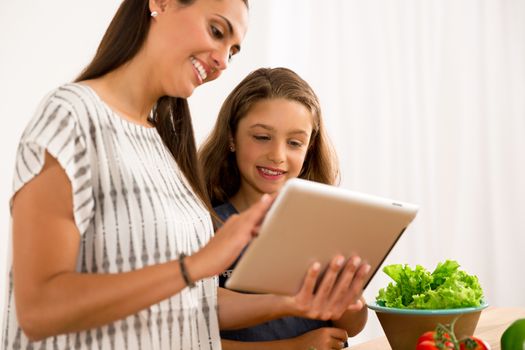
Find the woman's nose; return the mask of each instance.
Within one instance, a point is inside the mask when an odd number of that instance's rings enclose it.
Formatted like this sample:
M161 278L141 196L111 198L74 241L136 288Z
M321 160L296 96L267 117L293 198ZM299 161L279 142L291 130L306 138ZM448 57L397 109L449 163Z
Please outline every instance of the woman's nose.
M212 52L212 59L214 66L215 69L220 71L225 69L228 68L230 51L226 48L222 47Z

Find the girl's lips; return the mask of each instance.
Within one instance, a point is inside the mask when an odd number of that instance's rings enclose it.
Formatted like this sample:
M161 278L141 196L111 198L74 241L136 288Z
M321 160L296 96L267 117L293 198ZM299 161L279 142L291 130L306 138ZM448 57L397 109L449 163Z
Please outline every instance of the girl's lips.
M286 171L282 171L284 170L270 168L257 166L257 170L260 175L261 176L266 179L271 180L277 180L283 177L286 173Z

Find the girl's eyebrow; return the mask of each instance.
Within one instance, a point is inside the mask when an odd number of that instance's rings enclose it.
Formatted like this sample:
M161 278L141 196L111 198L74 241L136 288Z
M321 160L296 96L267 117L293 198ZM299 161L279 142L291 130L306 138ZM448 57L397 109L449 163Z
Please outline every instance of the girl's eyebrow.
M249 128L251 129L259 127L265 129L269 131L273 131L276 129L266 124L256 123L258 124L254 124ZM296 129L289 132L287 133L290 134L303 134L307 136L308 136L308 133L304 130L300 129Z
M299 129L295 130L292 131L288 133L290 134L303 134L307 136L308 136L308 134L305 130Z
M232 24L229 19L217 13L215 15L222 19L226 24L227 25L227 29L229 36L234 36L235 32ZM232 47L235 48L237 53L241 51L241 49L240 45L236 44Z
M270 131L272 131L276 129L270 126L265 124L257 123L258 124L254 124L250 126L250 129L257 128L255 127L260 127Z

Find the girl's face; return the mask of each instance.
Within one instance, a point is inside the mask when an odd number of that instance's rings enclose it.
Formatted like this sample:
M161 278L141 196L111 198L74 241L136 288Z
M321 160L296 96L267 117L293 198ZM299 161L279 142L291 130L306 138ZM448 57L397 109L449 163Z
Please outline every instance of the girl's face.
M233 144L235 151L237 164L241 175L241 183L238 195L255 200L264 193L273 193L279 190L288 179L297 177L300 173L306 156L313 126L313 117L309 110L301 103L282 98L264 100L257 102L239 122Z
M248 9L242 0L198 0L190 5L182 6L175 0L150 0L150 10L159 12L157 17L153 18L144 52L152 66L151 78L160 83L160 93L171 96L186 98L190 96L195 88L206 82L216 79L228 65L229 58L240 51L240 45L247 29Z

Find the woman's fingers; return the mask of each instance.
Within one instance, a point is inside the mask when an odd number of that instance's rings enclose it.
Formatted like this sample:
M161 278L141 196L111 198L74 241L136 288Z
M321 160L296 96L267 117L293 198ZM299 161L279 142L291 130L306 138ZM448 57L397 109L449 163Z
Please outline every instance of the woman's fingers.
M362 262L360 258L356 256L352 257L344 264L344 258L338 256L333 259L322 280L313 298L310 309L310 313L313 317L325 320L330 319L339 319L347 310L358 311L363 307L361 297L367 275L370 269L369 265Z
M315 294L314 300L312 305L314 309L321 310L320 318L326 320L332 318L332 314L330 308L326 308L328 302L336 281L337 277L343 266L345 261L344 257L339 255L333 258L329 265Z
M328 305L330 308L334 310L336 319L340 317L340 316L345 310L348 305L345 304L349 298L354 298L357 300L361 294L361 290L358 291L359 295L348 295L353 291L350 288L354 280L355 275L357 270L361 263L361 259L356 256L349 258L342 272L339 276L337 283L330 298Z
M245 219L245 224L250 225L252 233L258 233L259 228L261 223L267 212L271 206L275 198L275 195L264 194L259 201L258 201L245 211L241 214Z
M320 273L321 264L319 262L315 262L315 263L311 265L307 272L301 288L295 298L301 311L306 312L310 311L311 301L313 297L315 285Z
M364 303L361 296L355 303L354 303L348 306L347 310L350 311L357 311L361 310L364 306Z
M370 265L366 264L362 264L356 272L349 289L345 299L342 302L341 306L345 308L352 304L356 304L360 300L364 286L365 281L368 274L370 270ZM360 305L356 305L357 308Z

